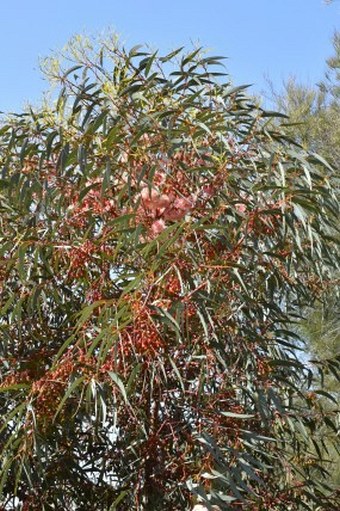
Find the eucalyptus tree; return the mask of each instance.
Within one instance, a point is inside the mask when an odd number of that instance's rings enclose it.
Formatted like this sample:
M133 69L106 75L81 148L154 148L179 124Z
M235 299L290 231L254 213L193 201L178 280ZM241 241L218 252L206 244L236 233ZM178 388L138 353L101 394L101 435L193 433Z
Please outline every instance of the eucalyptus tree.
M288 138L275 113L264 111L246 96L246 87L233 87L221 66L221 58L207 56L199 49L185 54L181 48L165 56L139 47L127 50L111 39L99 44L74 39L62 60L50 59L47 71L56 84L57 100L6 119L1 128L0 329L1 380L0 393L1 501L4 509L158 510L191 509L196 501L225 510L337 509L336 493L327 484L320 427L336 429L335 411L320 405L313 368L296 355L296 322L306 306L311 306L334 274L339 249L333 236L339 212L337 199L320 169L326 165L323 159L302 149ZM337 371L337 364L324 360L317 369Z

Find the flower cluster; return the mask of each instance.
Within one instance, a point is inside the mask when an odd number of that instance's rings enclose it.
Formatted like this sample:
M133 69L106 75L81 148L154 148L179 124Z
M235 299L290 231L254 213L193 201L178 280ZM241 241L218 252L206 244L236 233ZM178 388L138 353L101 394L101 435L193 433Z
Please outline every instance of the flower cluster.
M68 276L75 279L83 277L85 275L88 264L95 261L97 257L106 254L106 255L110 254L110 248L103 243L99 245L88 239L78 246L72 246L68 252L69 266ZM62 247L62 251L67 248Z
M133 352L140 354L153 354L158 352L163 347L164 343L153 318L153 311L148 306L136 301L131 304L133 316L132 324L127 327L122 334L121 341L122 349L125 354Z
M192 210L195 205L196 199L195 195L184 196L182 197L171 192L167 193L162 193L157 189L146 186L142 188L139 196L140 202L137 212L137 218L144 223L150 226L150 236L156 236L162 232L166 227L166 222L173 221L179 221L188 213Z
M101 216L108 214L111 216L116 216L117 214L115 203L112 198L103 197L101 190L102 183L102 179L94 179L87 182L86 186L90 188L85 196L81 201L78 194L72 197L72 202L68 209L69 218L68 219L68 224L77 228L86 228L89 216Z
M24 371L20 371L13 373L8 374L3 380L0 385L0 389L6 390L6 389L15 385L29 383L31 380L31 376L30 371L26 370L22 370Z
M68 383L71 374L73 373L75 366L74 360L69 353L58 365L54 370L46 372L45 375L33 383L32 388L32 393L35 398L35 406L37 417L52 418L56 411L56 407L62 398L63 394Z

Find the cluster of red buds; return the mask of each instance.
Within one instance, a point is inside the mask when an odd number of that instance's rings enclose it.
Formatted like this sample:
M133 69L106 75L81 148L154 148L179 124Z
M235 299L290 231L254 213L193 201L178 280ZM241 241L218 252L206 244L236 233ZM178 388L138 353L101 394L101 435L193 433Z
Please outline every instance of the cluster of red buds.
M106 254L110 254L110 248L104 244L99 245L90 240L86 240L85 242L78 246L74 246L70 249L69 254L69 259L70 263L69 268L69 277L74 278L80 278L84 276L86 272L86 266L92 261L94 261L94 257L99 255Z
M139 302L132 303L133 320L132 324L127 327L122 334L122 349L124 354L128 354L132 352L135 352L139 354L153 354L157 352L162 348L164 344L156 325L152 317L153 314L147 305L144 305Z
M75 366L79 372L89 380L91 380L96 373L97 369L97 360L94 356L87 353L85 349L81 348L77 348L77 351L74 356L74 360Z
M165 287L167 292L172 295L177 295L180 293L181 289L181 284L179 279L177 275L173 275L168 279L167 279Z
M6 376L0 384L0 389L5 389L14 385L17 385L23 383L29 383L31 380L31 376L30 371L26 370L22 371L18 371L14 373L12 373Z
M56 165L53 161L49 160L50 161L44 161L42 167L40 164L40 158L34 155L24 159L21 171L22 174L29 175L33 173L39 172L39 176L44 179L46 179L49 184L54 183L57 179L56 175L57 173L56 169Z
M38 511L42 509L43 505L39 498L34 495L28 495L30 496L26 496L26 497L21 508L22 511Z
M101 216L108 214L111 216L116 216L117 212L115 203L113 199L103 197L101 190L102 180L98 179L87 182L87 186L94 186L88 192L81 202L78 196L73 197L71 206L68 207L69 215L68 224L75 227L84 228L87 224L89 216Z
M248 232L253 232L259 235L274 235L279 225L279 223L282 217L282 213L275 212L275 213L268 214L268 210L278 210L281 206L281 201L275 203L268 204L266 208L260 209L256 208L249 214L247 228Z
M58 365L54 371L47 371L43 377L33 383L32 388L32 394L36 396L35 403L37 416L48 418L52 417L56 411L56 407L62 398L65 389L69 381L70 375L74 372L75 364L72 357L68 354Z
M259 357L256 362L257 366L257 374L260 379L265 380L266 380L272 371L272 368L269 363L265 358L261 357Z
M96 253L98 249L94 243L90 240L86 240L83 244L77 247L72 247L69 253L70 263L69 272L69 276L75 278L79 278L85 275L86 268L86 264L91 261L92 257Z
M85 299L87 303L92 304L96 302L104 299L105 297L103 293L98 287L93 286L86 292L85 297Z

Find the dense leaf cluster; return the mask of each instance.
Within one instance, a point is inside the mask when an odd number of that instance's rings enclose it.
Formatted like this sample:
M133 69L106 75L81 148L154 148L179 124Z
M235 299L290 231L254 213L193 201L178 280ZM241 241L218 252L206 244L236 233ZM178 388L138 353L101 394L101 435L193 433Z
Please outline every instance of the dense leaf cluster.
M293 324L306 306L310 306L330 280L338 258L333 237L339 208L321 169L328 164L316 155L307 154L287 138L273 113L264 111L246 97L243 87L234 88L219 71L220 57L205 57L200 50L185 55L179 50L163 57L138 47L128 52L111 41L96 49L80 42L71 45L74 62L66 72L53 60L50 69L60 86L57 104L10 117L1 127L0 234L0 354L1 458L0 491L4 509L157 510L190 509L197 498L226 510L336 509L336 497L326 485L319 426L336 429L334 410L324 411L317 400L312 368L296 355L299 342ZM337 373L335 362L327 368Z

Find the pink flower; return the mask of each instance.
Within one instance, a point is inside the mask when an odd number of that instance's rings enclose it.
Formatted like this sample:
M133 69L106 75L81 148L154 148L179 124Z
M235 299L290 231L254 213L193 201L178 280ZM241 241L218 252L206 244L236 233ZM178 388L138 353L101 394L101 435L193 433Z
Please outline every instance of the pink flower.
M169 196L165 194L163 194L153 201L152 202L152 207L156 208L157 209L163 209L167 208L170 204L171 201Z
M235 209L236 209L238 213L245 213L246 209L246 205L242 203L238 203L236 204L235 205Z
M166 175L164 171L156 171L154 175L153 181L155 185L159 187L165 183L166 179Z
M174 202L174 207L186 213L187 212L192 208L192 202L190 199L186 198L176 198Z
M155 235L157 235L161 233L166 227L166 225L163 219L159 219L155 221L154 221L151 226L151 232Z
M185 216L192 208L194 204L193 198L176 198L173 202L170 207L165 210L163 216L165 220L170 220L174 221L179 220Z
M140 195L142 203L145 207L149 208L150 204L159 197L159 193L158 191L154 189L150 189L146 187L141 190L141 191Z
M157 190L153 189L143 188L140 195L142 204L144 208L153 212L157 211L158 215L162 214L166 208L168 208L171 202L171 198L165 194L160 194Z
M207 185L203 186L202 191L203 198L207 198L208 199L212 197L216 192L216 188L212 185L208 184L210 185Z

